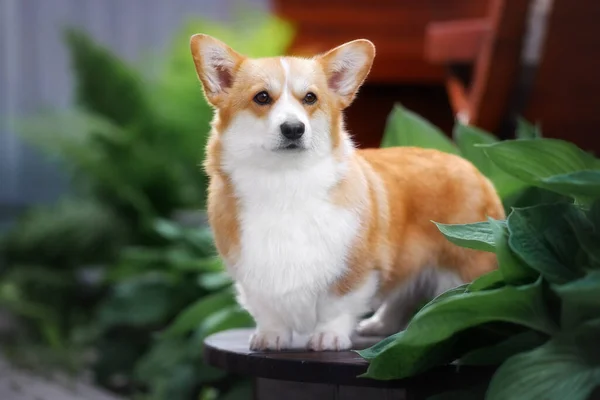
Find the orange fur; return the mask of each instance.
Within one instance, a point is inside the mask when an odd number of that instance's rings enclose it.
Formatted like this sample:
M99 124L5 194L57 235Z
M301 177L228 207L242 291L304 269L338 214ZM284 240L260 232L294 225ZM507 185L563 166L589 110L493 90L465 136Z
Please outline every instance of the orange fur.
M407 147L394 148L358 150L354 157L365 162L357 164L364 170L372 169L374 173L366 174L370 193L369 215L364 233L360 235L354 247L347 273L333 288L337 293L344 294L359 286L372 267L382 271L382 291L386 291L419 272L418 267L437 266L454 271L465 281L470 281L496 267L495 254L461 248L447 241L431 221L448 224L459 224L483 221L489 217L504 219L504 210L493 186L471 163L457 156L433 150ZM383 189L387 203L378 201L372 193ZM382 180L384 188L377 189L374 183L378 179ZM389 218L382 223L380 215L385 215Z
M210 224L214 232L215 240L215 244L219 253L225 258L231 261L236 261L239 252L240 228L238 218L238 201L229 177L221 168L221 146L218 135L213 135L209 141L207 149L207 157L204 166L210 178L210 182L208 190L208 207L207 211Z

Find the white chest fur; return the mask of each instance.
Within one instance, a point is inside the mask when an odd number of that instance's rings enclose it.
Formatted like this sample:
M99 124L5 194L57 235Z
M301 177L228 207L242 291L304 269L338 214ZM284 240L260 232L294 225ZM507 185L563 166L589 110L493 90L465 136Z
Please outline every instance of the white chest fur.
M346 255L359 227L359 216L356 210L342 208L332 203L330 191L339 178L339 171L332 160L324 160L309 169L286 169L273 171L246 169L232 172L232 178L236 193L240 199L240 255L234 269L238 281L248 289L282 295L298 290L319 292L326 290L331 283L344 272Z
M360 227L359 210L340 207L331 201L331 190L345 172L344 166L335 163L334 158L325 158L308 167L272 169L256 168L233 168L230 173L235 192L239 199L240 241L240 251L235 265L229 266L242 293L242 301L248 306L258 308L253 314L268 314L297 332L313 329L319 321L322 308L321 303L329 297L330 286L346 271L346 260L353 241Z

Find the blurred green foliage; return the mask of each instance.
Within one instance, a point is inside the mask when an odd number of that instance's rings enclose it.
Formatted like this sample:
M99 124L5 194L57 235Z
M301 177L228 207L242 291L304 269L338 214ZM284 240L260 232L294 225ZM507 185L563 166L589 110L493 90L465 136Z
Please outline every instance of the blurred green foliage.
M245 11L228 24L193 19L174 37L172 47L160 57L161 71L152 78L146 76L147 64L135 69L81 31L67 28L64 38L70 52L75 81L76 106L72 110L43 113L19 124L22 136L64 165L72 178L72 193L56 204L37 207L24 215L0 240L0 306L11 310L24 324L15 336L3 339L4 349L15 360L32 366L68 368L71 372L91 371L94 381L114 391L135 399L245 399L250 395L248 383L202 364L202 338L224 329L252 326L252 319L236 304L231 286L215 250L211 233L203 219L207 180L201 168L212 112L201 91L189 49L189 36L200 31L222 39L242 53L255 57L281 55L293 37L291 25L274 17Z

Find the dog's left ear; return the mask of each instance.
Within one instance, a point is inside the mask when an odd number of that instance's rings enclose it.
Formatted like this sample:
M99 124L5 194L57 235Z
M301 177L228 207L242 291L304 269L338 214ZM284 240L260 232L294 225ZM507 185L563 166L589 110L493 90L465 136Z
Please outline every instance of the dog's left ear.
M202 83L206 97L211 104L218 107L230 88L233 84L235 77L235 73L242 62L244 57L219 40L204 34L196 34L191 37L190 42L191 51L198 76Z
M341 103L343 108L348 107L352 102L359 88L362 84L370 71L375 55L375 46L368 40L364 39L360 39L346 43L331 50L324 54L317 57L317 61L321 63L326 74L329 88L340 97Z

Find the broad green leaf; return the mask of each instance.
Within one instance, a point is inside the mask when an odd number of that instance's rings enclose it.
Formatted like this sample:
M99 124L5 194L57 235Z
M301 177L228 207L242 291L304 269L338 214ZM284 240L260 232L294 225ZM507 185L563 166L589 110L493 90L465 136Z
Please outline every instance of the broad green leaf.
M168 316L172 306L172 292L169 286L164 282L158 281L149 281L138 279L139 280L128 282L124 282L116 286L115 292L112 296L107 298L100 308L99 312L98 321L101 327L106 328L116 325L142 326L163 323Z
M542 137L541 127L538 124L534 125L529 122L525 119L520 116L517 120L516 137L519 139L537 139Z
M513 336L497 344L487 347L474 350L460 358L459 363L461 365L481 366L486 365L500 365L508 358L516 354L536 348L543 344L548 340L548 336L535 331L530 330Z
M219 257L193 258L192 255L188 255L186 259L177 260L179 262L174 262L170 259L172 267L180 271L201 272L219 272L224 270L222 259Z
M87 109L95 113L103 116L120 125L134 124L144 118L151 118L152 114L148 108L142 76L139 72L133 69L106 48L93 41L83 30L67 29L64 33L64 38L70 52L76 86L76 93L77 101Z
M454 288L448 290L440 294L425 305L421 308L429 307L439 302L455 296L457 296L465 293L469 285L466 283L461 285Z
M137 379L141 379L149 381L159 378L170 370L174 368L185 360L188 350L185 341L178 338L174 340L170 339L157 340L152 347L138 362L134 372Z
M505 285L506 283L504 279L503 275L501 271L496 269L483 275L474 280L466 289L471 292L476 292L482 290L496 289Z
M553 288L562 300L561 317L561 325L563 329L573 328L588 320L600 317L600 271L596 270L590 272L583 278L561 285L554 285Z
M583 272L580 262L581 249L576 236L571 229L566 216L578 210L571 204L562 204L558 203L518 209L514 209L507 219L508 229L510 233L509 244L512 251L530 267L539 272L549 281L555 283L564 283L582 276Z
M597 201L590 211L585 212L581 210L574 209L569 213L564 216L578 240L581 247L588 257L589 263L589 267L594 268L600 268L600 220L595 214L599 208L600 201Z
M456 124L454 131L454 137L463 157L473 163L484 175L488 177L493 184L499 196L502 198L509 196L529 186L522 181L508 174L496 166L487 156L483 148L478 146L496 143L498 139L489 133L475 127L461 124Z
M534 186L529 186L522 191L502 199L507 215L511 212L512 208L521 208L528 207L540 204L565 203L572 203L573 199L552 191Z
M448 240L457 245L463 247L478 250L493 252L495 248L494 235L488 220L484 222L480 222L468 224L443 224L434 222L440 231Z
M220 271L218 272L214 272L201 274L198 279L199 285L203 288L211 291L220 289L231 284L232 280L226 272Z
M552 185L546 185L544 179L557 175L562 175L585 170L599 169L598 160L571 143L556 139L535 139L533 140L509 140L482 146L490 159L500 168L511 175L529 184L553 190Z
M458 154L458 150L451 141L445 134L432 124L418 115L397 104L394 107L388 118L386 127L382 141L381 147L410 146L435 149L450 153Z
M481 147L477 147L474 145L483 144L490 144L495 143L499 140L489 133L473 126L470 126L458 123L454 126L453 134L454 140L460 150L462 156L472 163L485 175L489 177L493 176L493 165Z
M533 284L517 287L507 286L499 289L459 294L447 298L430 307L424 307L412 320L406 330L395 335L392 341L383 346L376 345L377 352L370 348L358 354L368 356L370 363L367 373L363 376L377 379L389 379L404 378L423 371L445 360L451 352L448 346L453 346L456 333L490 322L506 322L524 326L541 332L550 333L556 331L556 326L548 314L544 303L542 281L540 280Z
M246 328L254 326L254 321L248 312L236 304L229 307L218 310L203 321L196 332L196 340L201 341L206 337L218 332L233 329L242 328Z
M199 229L191 230L187 231L183 238L185 242L191 246L196 251L198 256L203 257L212 256L216 256L217 254L214 242L214 237L211 230L208 228L203 229Z
M361 356L362 357L368 360L374 358L386 348L390 345L394 343L397 338L401 333L401 332L392 335L382 340L376 344L366 349L358 351ZM460 295L465 293L468 286L468 284L464 284L449 290L441 294L429 302L418 311L420 312L425 308L430 307L439 302L451 297Z
M486 400L537 400L541 399L550 400L586 400L595 388L600 386L600 347L597 342L600 337L600 320L595 320L575 330L562 333L553 338L545 344L534 350L516 355L507 360L499 369L494 376L487 391Z
M556 175L542 179L544 186L548 189L564 195L568 195L573 197L583 204L587 204L595 199L600 198L600 170L583 170L561 175Z
M530 186L530 185L518 179L494 166L494 173L490 178L495 188L498 195L501 199L505 199L509 196L515 195L521 192Z
M498 260L498 267L506 283L512 284L532 283L540 274L532 269L513 253L508 243L509 233L505 221L498 221L491 218L487 218L494 234L494 239L496 251L496 255Z
M181 226L171 221L164 219L157 219L153 224L154 230L161 236L166 239L171 240L175 240L180 239L183 235L183 230Z
M215 312L222 309L236 304L235 298L231 290L229 288L202 298L189 306L180 313L172 324L164 331L164 335L168 336L184 334L202 324L205 319Z
M590 221L594 226L596 230L600 231L600 200L596 200L592 205L588 213L588 217Z

